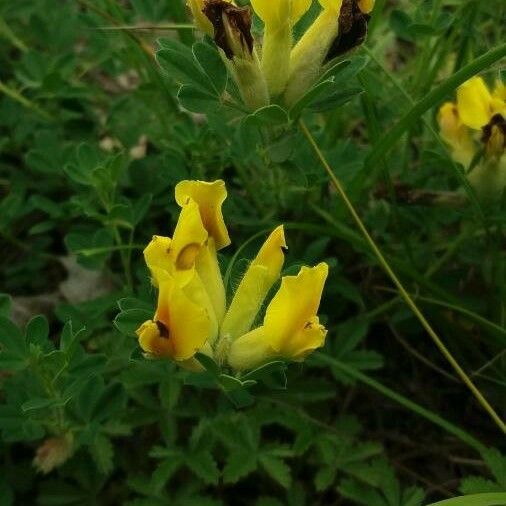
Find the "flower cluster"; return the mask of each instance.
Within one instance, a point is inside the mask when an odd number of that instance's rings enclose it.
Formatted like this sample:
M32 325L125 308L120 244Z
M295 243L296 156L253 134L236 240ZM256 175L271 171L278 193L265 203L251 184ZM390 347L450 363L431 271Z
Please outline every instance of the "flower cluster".
M241 93L243 101L249 109L254 110L278 100L291 107L313 85L320 75L325 64L361 44L366 38L369 15L374 5L374 0L318 0L321 7L321 12L300 39L294 45L293 28L311 6L313 0L251 0L252 8L264 24L263 40L261 46L255 42L251 32L252 14L250 7L238 7L230 0L187 0L197 27L214 39Z
M456 103L448 102L442 105L439 111L438 120L442 137L449 146L454 160L468 169L482 152L482 158L468 174L468 180L482 199L486 200L499 198L506 186L506 86L498 80L492 93L481 77L474 77L458 88Z
M280 280L286 246L283 225L273 230L244 274L227 308L226 292L218 261L217 252L231 243L221 209L227 194L224 182L219 180L214 182L182 181L175 187L175 196L181 212L172 238L155 236L144 251L145 261L150 271L153 285L158 289L158 302L154 318L142 324L137 332L141 348L149 355L173 359L186 368L198 370L199 364L194 355L199 352L213 358L220 366L225 366L237 371L249 370L275 359L299 361L324 343L327 331L319 322L317 313L328 270L327 264L323 263L311 268L303 266L297 276L282 276L279 288L266 307L262 325L253 326L272 287Z

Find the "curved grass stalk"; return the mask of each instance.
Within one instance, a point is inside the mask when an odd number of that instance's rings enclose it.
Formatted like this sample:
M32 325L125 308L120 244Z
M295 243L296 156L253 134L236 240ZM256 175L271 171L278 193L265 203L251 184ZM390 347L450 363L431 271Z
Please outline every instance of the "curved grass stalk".
M344 363L339 360L329 356L322 352L316 352L314 355L318 360L338 369L354 379L368 386L400 405L410 410L442 428L455 436L481 454L487 447L467 432L426 408L423 407L386 386L351 366Z
M331 167L304 122L301 119L299 122L300 128L315 152L328 175L335 189L343 201L360 231L382 267L391 279L409 308L411 309L442 354L450 364L462 381L468 388L485 411L489 414L491 418L501 431L506 434L506 425L499 415L486 399L467 374L456 360L420 310L393 270L367 229L339 180L335 175ZM503 48L506 50L506 43Z

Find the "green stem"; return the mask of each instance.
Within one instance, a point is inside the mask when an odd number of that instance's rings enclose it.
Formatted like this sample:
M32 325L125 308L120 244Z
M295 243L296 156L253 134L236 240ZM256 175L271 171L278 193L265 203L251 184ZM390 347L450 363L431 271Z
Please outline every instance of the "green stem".
M321 151L312 135L302 120L299 123L302 131L313 148L329 177L336 190L345 204L360 231L382 267L391 279L406 303L420 322L440 351L453 368L459 377L472 393L483 408L487 412L503 433L506 433L506 425L494 409L485 398L466 373L455 359L423 314L419 309L385 258L349 199L346 192Z
M340 370L354 379L372 388L393 401L419 415L457 437L480 453L484 451L486 447L471 435L457 426L449 422L438 415L385 386L381 383L357 370L357 369L323 353L317 352L314 356L320 361Z

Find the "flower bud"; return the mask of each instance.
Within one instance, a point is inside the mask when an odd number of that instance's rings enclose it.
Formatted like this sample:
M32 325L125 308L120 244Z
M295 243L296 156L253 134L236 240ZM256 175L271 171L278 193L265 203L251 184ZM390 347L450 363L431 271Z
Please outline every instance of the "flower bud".
M47 474L67 461L71 455L73 450L73 437L71 433L46 439L40 447L36 450L36 454L33 460L33 464L40 473Z

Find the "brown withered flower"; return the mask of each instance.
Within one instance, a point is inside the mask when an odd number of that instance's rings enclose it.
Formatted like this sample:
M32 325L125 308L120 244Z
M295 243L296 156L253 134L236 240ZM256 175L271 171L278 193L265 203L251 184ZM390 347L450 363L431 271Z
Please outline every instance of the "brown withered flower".
M252 17L250 7L239 8L223 0L206 0L203 11L213 26L214 28L214 38L216 43L224 52L228 59L232 60L233 58L238 56L242 57L253 54L254 40L251 34Z
M357 0L343 0L342 6L339 16L339 29L338 34L332 44L325 61L329 61L348 52L353 49L361 45L367 37L368 27L368 22L370 18L369 14L362 11Z

